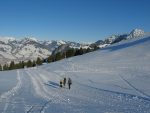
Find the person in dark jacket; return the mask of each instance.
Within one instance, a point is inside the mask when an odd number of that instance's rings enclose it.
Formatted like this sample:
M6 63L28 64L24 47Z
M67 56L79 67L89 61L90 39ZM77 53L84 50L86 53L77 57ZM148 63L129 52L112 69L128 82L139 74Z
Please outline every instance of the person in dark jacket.
M68 78L68 84L69 90L71 87L72 82L71 78Z
M64 78L63 83L64 87L66 83L66 78Z

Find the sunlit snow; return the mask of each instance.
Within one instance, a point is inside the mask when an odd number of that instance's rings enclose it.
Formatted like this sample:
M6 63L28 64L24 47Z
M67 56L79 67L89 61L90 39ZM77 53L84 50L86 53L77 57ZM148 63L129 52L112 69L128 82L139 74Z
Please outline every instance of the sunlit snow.
M145 38L140 38L122 42L97 51L63 60L49 64L33 68L22 69L13 71L4 72L0 72L0 112L3 113L150 113L150 86L149 88L150 80L150 51L150 37L143 37ZM68 79L69 76L71 78L73 83L70 90L69 90L67 85L61 89L59 86L59 81L65 77Z

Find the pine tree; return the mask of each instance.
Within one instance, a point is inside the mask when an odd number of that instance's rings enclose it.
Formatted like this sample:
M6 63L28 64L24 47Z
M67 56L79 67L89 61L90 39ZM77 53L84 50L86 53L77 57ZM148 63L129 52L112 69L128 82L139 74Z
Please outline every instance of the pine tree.
M80 48L79 53L79 55L82 55L84 53L82 48Z
M9 70L9 67L6 63L3 67L3 70Z
M25 64L24 61L20 61L19 63L19 67L22 68L24 68Z
M42 65L43 62L42 61L38 56L36 63L38 65Z
M15 64L15 69L19 69L22 68L21 63L20 61L19 63Z
M99 48L99 47L95 45L94 48L94 50L98 50Z
M15 69L15 65L14 61L11 61L9 68L9 70Z
M2 71L2 67L0 63L0 71Z
M88 49L81 49L83 50L83 54L85 54L87 50Z
M52 55L52 62L53 62L57 61L55 59L55 55Z
M73 48L66 51L66 55L67 59L69 57L71 57L75 55L75 50Z
M52 56L50 55L47 59L48 63L52 62Z
M27 67L32 67L32 65L33 65L31 60L30 59L27 63Z
M79 49L76 49L75 51L75 55L73 56L78 56L80 52L79 53Z
M25 62L23 60L21 63L22 68L24 68L25 64Z
M63 53L62 54L62 59L66 58L66 52L65 52Z
M58 52L55 56L55 60L57 61L62 59L62 56L60 52Z
M92 49L88 48L86 49L86 53L88 53L92 51L90 50Z
M35 67L36 66L36 62L34 61L33 60L32 66Z

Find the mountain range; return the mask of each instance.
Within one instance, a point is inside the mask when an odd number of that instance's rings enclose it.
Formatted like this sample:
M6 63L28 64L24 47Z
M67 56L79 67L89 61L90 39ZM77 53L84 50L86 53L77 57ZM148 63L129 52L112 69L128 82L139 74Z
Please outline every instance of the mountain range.
M9 63L12 61L19 62L17 61L21 61L33 60L37 59L37 57L44 58L46 58L53 53L61 52L70 48L86 48L84 49L91 48L91 49L95 46L102 48L112 44L117 43L124 40L128 40L133 38L137 38L146 35L146 34L143 30L139 29L135 29L128 33L120 35L113 35L103 40L98 40L98 41L91 44L83 44L75 42L65 41L61 40L57 41L54 40L50 41L40 41L34 38L31 38L27 37L20 40L10 37L0 37L0 64L4 64Z

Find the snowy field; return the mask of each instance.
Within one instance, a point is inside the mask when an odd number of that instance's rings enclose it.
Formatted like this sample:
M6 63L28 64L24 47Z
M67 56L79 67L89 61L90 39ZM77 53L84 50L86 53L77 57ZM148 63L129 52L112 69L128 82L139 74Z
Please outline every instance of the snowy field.
M134 39L129 41L125 41L97 51L80 56L78 56L63 60L53 63L40 66L36 68L31 68L5 72L0 72L0 113L150 113L150 37L143 37L145 38ZM67 78L70 77L73 83L70 91L67 86L63 88L59 88L59 81L65 77Z

